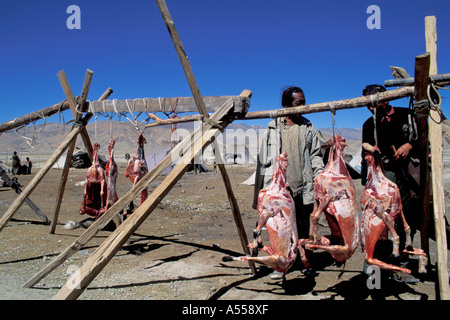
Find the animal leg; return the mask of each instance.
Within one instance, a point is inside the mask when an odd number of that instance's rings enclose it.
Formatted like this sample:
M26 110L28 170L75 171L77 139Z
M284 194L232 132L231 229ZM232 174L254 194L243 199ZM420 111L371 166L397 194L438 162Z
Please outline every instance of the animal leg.
M428 263L428 259L426 254L425 253L422 249L418 249L414 248L411 250L404 250L403 252L407 253L411 255L417 255L419 259L419 263L418 272L421 273L425 273L427 272L426 267Z
M84 190L83 196L82 203L79 209L79 214L81 215L85 213L86 209L86 199L87 193L89 182L88 178L86 176Z
M393 248L393 253L394 257L398 257L400 255L399 252L400 239L395 229L393 221L387 213L383 213L381 216L383 221L385 225L388 229L392 236Z
M312 244L308 243L307 245L306 243L306 249L322 249L328 252L335 258L337 262L343 262L347 260L351 254L351 250L350 245L346 244L342 245L322 245Z
M306 239L300 239L298 243L298 248L300 255L301 260L305 268L308 269L310 268L310 264L308 258L307 260L305 249L305 244L306 244L308 240Z
M261 232L262 229L265 225L267 221L272 215L269 210L264 210L261 214L258 222L256 227L253 231L253 236L252 253L252 257L254 257L258 256L258 248L262 248L263 247L262 243Z
M364 235L364 239L365 239L364 243L365 259L368 264L377 266L381 269L393 271L398 271L403 272L407 274L411 274L411 270L386 263L380 260L373 257L375 246L382 233L384 232L385 228L384 224L380 224L376 226L370 224L368 227L368 233Z
M412 247L412 239L410 233L410 229L409 225L408 225L405 217L403 211L401 211L401 215L400 216L402 220L404 227L406 240L405 247L406 248L402 251L411 255L417 255L419 259L419 263L418 272L421 273L425 273L427 272L426 267L428 263L428 259L426 254L425 253L422 249L417 249Z
M258 247L255 249L263 251L269 254L270 255L274 254L274 251L271 246L267 246L265 245L261 247L259 244ZM255 244L251 243L248 246L252 251L254 247L254 245Z
M405 241L406 239L405 246L406 248L411 247L412 247L411 230L405 218L403 210L402 210L400 214L400 217L402 221L404 227L405 233Z
M324 201L320 202L316 201L315 207L313 211L310 216L310 228L309 239L312 243L317 244L321 243L321 237L318 230L318 224L320 216L326 209L331 201L335 198L333 197L326 197L328 198Z
M277 271L285 272L289 263L289 261L283 257L281 256L273 255L269 255L271 256L258 257L254 257L246 256L236 257L226 256L221 259L225 262L234 261L240 261L247 262L249 261L257 263L266 265L271 268Z

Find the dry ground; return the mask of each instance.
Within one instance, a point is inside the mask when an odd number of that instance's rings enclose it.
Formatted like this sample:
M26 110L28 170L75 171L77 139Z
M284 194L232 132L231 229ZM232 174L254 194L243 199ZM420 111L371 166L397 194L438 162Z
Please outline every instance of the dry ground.
M237 262L223 263L221 258L226 255L239 255L243 252L220 175L209 172L199 175L185 174L169 194L82 294L78 299L127 300L151 299L156 300L203 300L208 299L239 300L243 299L284 300L356 299L361 300L381 299L396 300L436 300L435 242L431 241L432 255L431 259L432 269L421 282L414 284L405 284L383 277L380 290L369 290L366 285L367 277L361 273L364 264L360 247L347 263L343 275L338 279L342 267L335 265L327 253L315 251L311 260L317 272L309 276L303 275L297 265L288 273L286 282L269 279L270 269L258 266L259 273L253 277L246 264ZM84 180L86 170L71 169L55 234L49 234L49 229L25 203L0 234L0 299L5 300L51 299L68 279L70 270L80 266L109 235L109 231L101 231L89 243L32 288L25 289L21 286L75 240L85 229L65 230L62 225L69 220L81 220L86 217L77 214L84 188L75 184ZM253 173L254 166L226 166L240 207L243 221L249 238L258 218L257 212L251 208L254 187L239 184ZM30 197L51 220L57 185L62 171L53 168ZM5 212L17 195L9 188L3 186L0 190L0 216ZM118 192L120 197L131 187L131 182L123 176L124 164L119 165ZM26 185L35 174L27 176L18 176L20 184ZM150 185L150 192L164 178L160 177ZM361 188L358 179L356 183L359 198ZM327 229L324 225L320 232L327 234Z

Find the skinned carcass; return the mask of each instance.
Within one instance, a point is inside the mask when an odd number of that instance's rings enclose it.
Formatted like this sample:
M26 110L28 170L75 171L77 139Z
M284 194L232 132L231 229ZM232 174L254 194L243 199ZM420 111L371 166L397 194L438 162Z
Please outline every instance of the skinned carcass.
M116 183L118 174L118 167L114 159L114 150L115 140L111 139L109 142L108 149L110 156L106 164L105 168L107 180L107 195L106 200L105 213L118 199L116 187Z
M362 218L361 223L362 247L366 262L370 265L373 265L385 270L398 271L410 274L411 270L387 263L373 257L375 246L378 240L384 239L388 239L388 232L392 234L393 249L392 256L399 257L399 237L394 227L394 219L400 217L404 227L406 236L405 252L419 257L419 272L422 273L426 272L427 257L423 250L412 248L411 243L410 228L407 223L403 212L403 208L400 191L397 185L386 177L381 166L381 161L379 151L369 144L363 142L364 157L367 162L368 168L368 172L367 181L361 199Z
M129 160L125 172L125 177L127 177L132 181L134 186L148 171L148 168L145 157L144 149L144 145L146 141L145 137L141 134L139 134L138 138L136 155ZM141 191L140 198L141 205L147 198L148 194L147 187Z
M79 209L79 215L87 214L90 216L97 218L104 213L104 209L106 204L106 197L105 193L107 189L107 184L106 180L105 171L99 163L98 154L100 146L97 142L93 146L93 161L91 167L87 168L87 173L85 181L85 185L82 204Z
M223 261L251 261L264 264L277 271L282 272L284 276L296 260L298 247L298 240L295 205L290 193L287 189L286 173L286 169L288 165L287 154L283 153L278 158L278 169L274 173L273 178L270 184L267 188L261 190L258 195L258 204L257 208L259 212L260 218L256 227L253 233L254 241L248 245L252 250L252 256L232 257L228 256L223 258ZM264 226L266 227L270 242L270 246L262 246L261 231ZM265 256L257 257L259 249L267 252L270 256Z
M354 184L347 169L344 157L344 149L347 145L344 138L337 134L330 141L330 150L328 162L323 172L318 175L315 180L314 193L316 201L314 209L310 217L310 228L309 239L301 239L299 242L299 249L302 261L307 269L309 266L309 262L306 257L304 249L322 249L330 253L338 263L343 263L351 257L355 251L359 242L359 225L356 204L356 196ZM331 235L323 236L319 235L319 219L323 211L331 231Z
M118 167L114 159L114 152L115 140L111 139L109 142L108 148L110 156L106 164L105 168L107 180L107 193L106 204L104 210L105 213L118 199L116 183L118 174ZM113 220L117 228L122 221L124 216L122 213L114 216Z

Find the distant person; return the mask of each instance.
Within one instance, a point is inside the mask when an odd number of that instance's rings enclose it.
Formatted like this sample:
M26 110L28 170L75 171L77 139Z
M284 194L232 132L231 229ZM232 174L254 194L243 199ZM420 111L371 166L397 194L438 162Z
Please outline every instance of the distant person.
M26 172L27 174L31 174L32 166L32 161L28 158L30 157L26 157L27 162L26 165L27 166L26 170L27 168Z
M217 173L217 164L215 160L213 163L213 170L215 176Z
M16 151L13 152L12 161L12 174L15 175L19 173L19 170L21 165L19 156L18 156Z
M11 188L17 193L21 192L20 191L20 187L23 187L19 182L17 177L13 177L12 179L12 183Z

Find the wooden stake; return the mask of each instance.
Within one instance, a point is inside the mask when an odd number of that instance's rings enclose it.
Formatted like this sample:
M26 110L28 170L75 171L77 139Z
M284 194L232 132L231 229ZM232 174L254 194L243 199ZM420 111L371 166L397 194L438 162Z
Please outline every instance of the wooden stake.
M212 138L221 131L218 129L212 129L212 124L205 124L204 129L204 133L201 137L202 142L200 148L194 148L195 142L190 144L190 148L184 154L178 163L155 190L150 194L145 202L138 207L131 217L124 221L97 249L86 261L75 278L75 283L70 279L53 298L54 300L65 299L76 299L87 287L90 283L107 264L127 240L170 191L172 188L190 167L192 162L199 153L210 143ZM232 102L224 106L215 113L211 119L217 122L223 119L222 126L226 127L231 121L224 118L232 106ZM176 156L177 152L172 154ZM175 147L171 153L175 151Z
M445 212L444 174L443 153L442 124L435 120L440 118L439 110L432 108L429 115L429 125L431 156L431 166L434 216L435 230L438 258L437 266L438 270L440 300L450 300L449 280L447 262L447 246L445 222L444 216ZM426 16L425 21L426 47L430 55L430 67L429 71L430 75L436 75L438 71L437 68L437 46L436 16Z
M420 197L422 205L421 228L421 247L429 257L429 227L430 195L429 170L428 162L429 162L428 117L428 110L422 109L416 111L416 119L419 137L417 144L418 153L420 161L420 184L424 187L421 191ZM416 102L427 99L427 88L429 81L429 74L430 56L428 53L416 57L415 62L415 94L414 94Z

